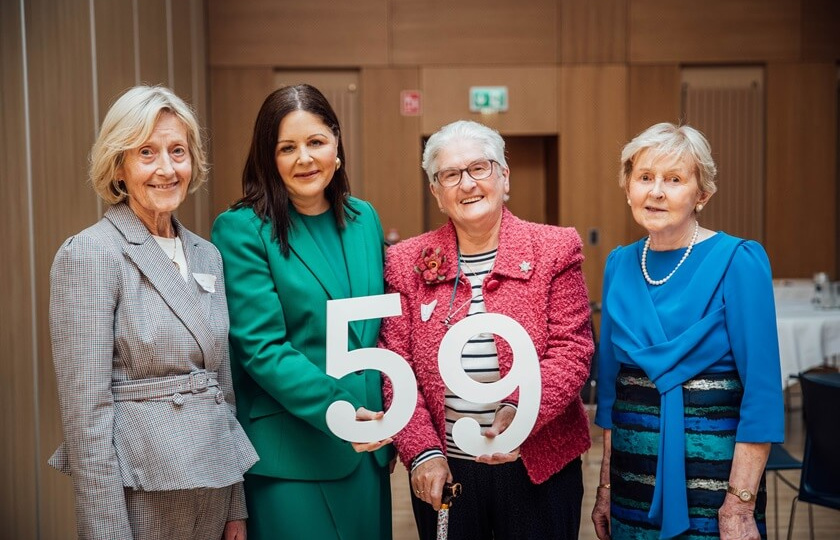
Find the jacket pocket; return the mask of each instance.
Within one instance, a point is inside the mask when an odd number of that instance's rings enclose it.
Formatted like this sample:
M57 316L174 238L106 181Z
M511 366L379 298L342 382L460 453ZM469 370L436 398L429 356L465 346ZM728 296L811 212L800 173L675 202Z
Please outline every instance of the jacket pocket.
M254 398L249 413L249 419L254 420L264 417L280 413L287 413L286 409L272 397L268 394L260 394Z

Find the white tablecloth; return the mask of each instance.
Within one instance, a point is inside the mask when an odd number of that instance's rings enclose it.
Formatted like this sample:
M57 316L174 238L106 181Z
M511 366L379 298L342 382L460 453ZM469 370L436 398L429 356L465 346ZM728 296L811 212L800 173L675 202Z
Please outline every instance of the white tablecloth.
M814 306L809 299L789 298L776 294L776 311L783 385L789 384L789 376L819 365L827 358L840 354L840 309L821 309Z

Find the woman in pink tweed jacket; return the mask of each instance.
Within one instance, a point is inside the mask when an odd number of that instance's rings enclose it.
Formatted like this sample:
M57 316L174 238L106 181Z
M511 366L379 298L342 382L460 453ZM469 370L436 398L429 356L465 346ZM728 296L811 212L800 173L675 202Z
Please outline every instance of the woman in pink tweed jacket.
M445 126L428 140L422 161L439 208L451 218L442 228L393 245L387 250L385 276L388 289L401 294L402 316L382 319L381 345L401 355L410 363L417 378L419 391L415 414L394 441L403 462L411 472L412 502L420 539L435 538L435 525L444 482L460 482L464 488L450 515L449 538L577 538L583 492L580 455L590 447L588 419L578 393L588 376L593 349L587 292L581 270L581 243L576 230L526 222L515 217L504 206L509 188L509 172L504 155L504 141L496 131L474 122L461 121ZM542 380L542 395L537 423L521 447L509 453L474 457L460 451L451 438L451 424L463 415L476 418L490 438L506 430L516 412L518 392L490 405L465 402L445 387L437 366L437 350L449 326L470 315L484 312L505 314L518 322L527 332L536 347ZM491 382L507 375L515 358L507 341L491 334L481 334L471 339L462 352L462 366L476 381ZM386 381L385 398L390 404L392 390Z

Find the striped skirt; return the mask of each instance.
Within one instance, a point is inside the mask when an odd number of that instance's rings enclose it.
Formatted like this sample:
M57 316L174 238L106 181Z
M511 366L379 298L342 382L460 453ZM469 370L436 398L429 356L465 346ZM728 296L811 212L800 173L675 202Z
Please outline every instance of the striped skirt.
M743 388L736 372L715 374L702 374L683 384L685 415L686 477L690 527L679 539L706 539L719 537L717 513L725 498L733 454ZM611 537L616 540L659 539L659 528L649 520L648 514L653 497L659 440L660 394L642 370L623 366L616 382L616 399L612 414L613 420L610 481L611 485ZM765 512L766 502L765 481L762 477L756 504L755 517L762 538L766 538Z

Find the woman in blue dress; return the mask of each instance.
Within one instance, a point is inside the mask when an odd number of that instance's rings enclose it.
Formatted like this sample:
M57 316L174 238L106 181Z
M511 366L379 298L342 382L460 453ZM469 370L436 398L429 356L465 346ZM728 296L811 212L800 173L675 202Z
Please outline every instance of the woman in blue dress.
M607 260L604 278L596 423L604 429L604 452L598 490L592 517L599 539L692 538L765 538L764 511L766 500L763 473L771 443L783 441L783 404L776 323L769 261L761 244L700 227L700 212L715 192L716 169L707 139L693 127L659 123L638 134L622 151L620 181L634 218L649 234L634 244L615 249Z

